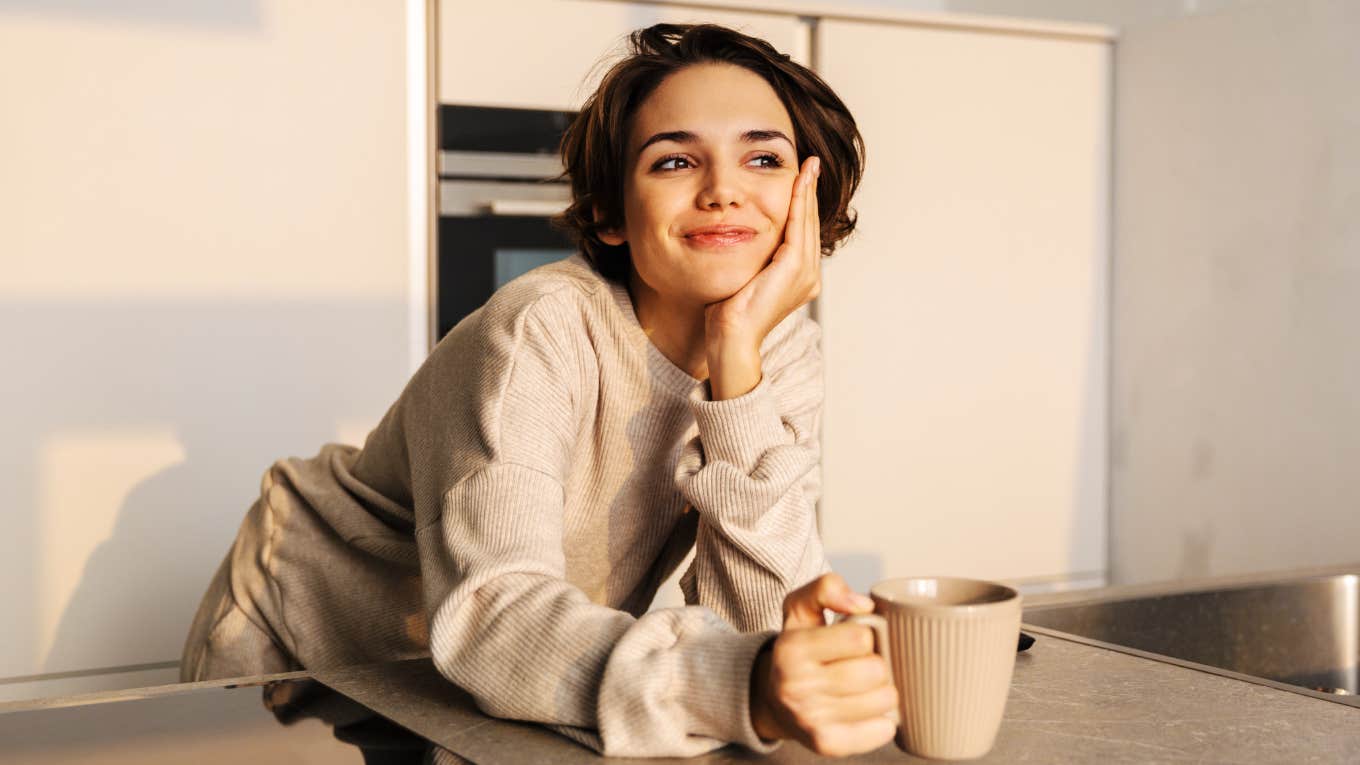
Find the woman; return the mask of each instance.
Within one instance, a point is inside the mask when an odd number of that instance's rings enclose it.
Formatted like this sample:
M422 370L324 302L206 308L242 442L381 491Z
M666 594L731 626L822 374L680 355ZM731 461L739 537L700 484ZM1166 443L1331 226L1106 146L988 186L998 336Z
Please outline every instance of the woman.
M829 755L866 751L891 739L895 690L865 626L823 624L824 607L852 614L872 607L827 569L816 527L822 375L818 327L798 310L820 290L820 261L855 227L847 206L861 174L863 145L846 107L818 77L761 41L721 27L659 25L633 33L631 55L611 68L564 136L562 151L574 201L558 222L576 235L581 252L509 283L442 339L360 450L331 443L312 459L276 462L198 613L185 650L185 680L432 655L436 667L491 715L537 721L609 755L692 756L733 741L762 752L791 737ZM654 593L693 547L696 557L681 579L687 607L647 612Z

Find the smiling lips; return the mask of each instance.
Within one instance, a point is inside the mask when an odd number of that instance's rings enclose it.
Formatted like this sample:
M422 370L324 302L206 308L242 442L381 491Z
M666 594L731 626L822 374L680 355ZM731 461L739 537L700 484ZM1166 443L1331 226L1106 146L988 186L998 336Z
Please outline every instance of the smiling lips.
M755 231L751 228L740 226L723 225L704 227L693 229L686 233L685 239L693 245L706 248L715 248L726 247L746 242L755 237Z

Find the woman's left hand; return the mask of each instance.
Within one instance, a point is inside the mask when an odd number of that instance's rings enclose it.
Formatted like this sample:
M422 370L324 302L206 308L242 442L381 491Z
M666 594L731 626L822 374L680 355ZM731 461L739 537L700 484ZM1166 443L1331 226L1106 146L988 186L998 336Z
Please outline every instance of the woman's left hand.
M810 156L804 163L794 184L783 240L767 265L738 292L725 300L708 305L704 311L710 388L714 400L736 397L748 392L758 384L761 377L759 347L769 332L790 314L817 296L821 289L820 252L821 237L816 188L821 159Z

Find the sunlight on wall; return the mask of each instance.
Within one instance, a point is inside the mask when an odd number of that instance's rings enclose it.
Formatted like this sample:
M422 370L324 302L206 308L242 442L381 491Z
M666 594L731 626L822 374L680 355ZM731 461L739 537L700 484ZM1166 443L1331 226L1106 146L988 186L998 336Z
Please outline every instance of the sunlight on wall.
M341 419L336 424L334 442L351 445L362 448L369 433L377 423L368 419Z
M38 538L38 570L33 586L39 589L37 621L32 627L38 635L37 650L45 655L56 637L58 625L82 579L86 562L100 544L110 538L132 490L147 479L186 460L186 452L173 427L148 427L132 429L55 433L39 446L37 461L37 512L41 522Z

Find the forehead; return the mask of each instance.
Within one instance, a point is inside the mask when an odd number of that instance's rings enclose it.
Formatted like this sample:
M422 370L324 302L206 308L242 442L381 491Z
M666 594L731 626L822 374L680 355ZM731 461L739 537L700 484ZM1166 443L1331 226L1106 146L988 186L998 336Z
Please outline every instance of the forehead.
M699 135L701 140L736 140L741 132L752 129L780 129L792 138L793 130L790 116L774 90L762 77L740 66L725 64L701 64L687 67L667 77L637 110L629 140L634 150L647 137L660 131L688 130Z

